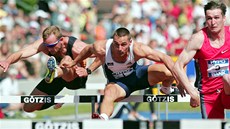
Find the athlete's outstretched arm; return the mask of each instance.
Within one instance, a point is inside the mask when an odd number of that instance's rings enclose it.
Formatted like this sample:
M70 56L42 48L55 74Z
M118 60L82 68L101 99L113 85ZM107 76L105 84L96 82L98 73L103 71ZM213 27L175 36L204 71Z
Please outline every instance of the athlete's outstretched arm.
M6 72L9 66L14 63L18 62L19 60L27 58L32 56L36 54L42 50L39 49L41 49L40 47L43 41L44 40L40 39L38 40L33 43L32 43L26 47L14 53L7 57L7 59L3 61L0 61L0 67L2 67L4 71L5 72Z
M172 72L172 69L174 65L174 63L171 57L159 51L154 50L148 46L141 43L136 43L134 48L135 56L136 54L138 59L141 58L146 58L153 61L158 62L163 62L168 69Z
M175 64L173 68L173 73L175 76L177 80L182 87L183 89L184 87L188 94L189 93L193 102L192 102L189 104L193 107L195 107L199 106L200 102L199 98L199 94L197 90L191 84L184 69L185 66L192 60L196 53L201 47L203 42L203 36L202 32L198 32L197 34L192 35L192 36L187 45L179 56L178 59Z
M93 54L92 49L93 51L93 45L92 44L90 45L85 46L85 47L73 61L72 63L63 63L61 67L71 67L75 65L79 62L81 62L92 55Z

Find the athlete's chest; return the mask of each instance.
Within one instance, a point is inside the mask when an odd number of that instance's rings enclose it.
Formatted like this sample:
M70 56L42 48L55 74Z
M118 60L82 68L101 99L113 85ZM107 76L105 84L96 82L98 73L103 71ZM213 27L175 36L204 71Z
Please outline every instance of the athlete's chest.
M207 77L211 78L215 77L219 77L229 73L229 69L230 53L230 46L229 42L225 42L225 44L219 48L215 48L211 46L206 45L206 47L204 47L200 50L200 54L199 63L201 68L204 73L207 73Z
M226 41L222 43L223 42L219 43L214 43L210 41L208 41L204 42L203 46L202 47L198 52L200 56L200 58L205 59L209 59L224 58L230 58L230 40L226 40Z

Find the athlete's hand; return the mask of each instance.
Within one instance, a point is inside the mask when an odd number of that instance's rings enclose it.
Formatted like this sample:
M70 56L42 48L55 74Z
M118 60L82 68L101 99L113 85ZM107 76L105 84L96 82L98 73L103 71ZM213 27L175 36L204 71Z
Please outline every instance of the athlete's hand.
M73 60L68 62L63 62L60 67L63 68L68 68L72 67L76 64Z
M69 68L75 65L72 65L74 62L70 56L65 56L61 61L59 66L62 68Z
M183 86L179 84L178 83L177 87L179 91L181 96L184 97L186 96L186 92Z
M200 104L200 98L199 93L196 89L195 91L196 93L192 95L189 96L191 96L190 101L190 106L194 108L198 107Z
M85 68L76 66L74 66L75 70L75 73L78 74L76 75L80 77L84 77L88 76L88 74Z
M0 66L4 71L5 73L7 71L10 65L10 63L6 61L0 61Z

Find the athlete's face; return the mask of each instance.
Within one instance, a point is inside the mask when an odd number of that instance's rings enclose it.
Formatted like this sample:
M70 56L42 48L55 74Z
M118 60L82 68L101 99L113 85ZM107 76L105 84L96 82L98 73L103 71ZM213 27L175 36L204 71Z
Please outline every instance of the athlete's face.
M116 35L115 35L113 39L113 46L114 52L115 52L120 55L122 56L127 55L128 51L129 51L129 47L131 43L131 40L127 37L129 36L124 36L120 37Z
M225 21L225 16L222 15L222 13L221 9L215 9L211 10L207 10L206 13L206 24L209 29L211 32L212 33L217 33L221 31L221 29L223 29Z
M52 35L49 36L43 43L44 47L45 45L46 47L51 54L56 54L58 51L59 53L59 51L61 47L62 40L63 38L58 39L56 36L52 34Z

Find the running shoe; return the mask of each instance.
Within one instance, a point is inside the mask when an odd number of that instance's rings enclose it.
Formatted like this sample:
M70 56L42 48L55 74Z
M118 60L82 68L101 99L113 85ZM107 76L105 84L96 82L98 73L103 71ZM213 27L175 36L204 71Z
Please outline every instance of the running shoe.
M64 103L58 103L53 106L54 109L58 109L62 107Z
M57 72L57 63L55 57L52 56L48 59L47 64L47 72L45 76L45 80L47 83L51 83L55 77L55 72Z
M21 115L23 118L35 118L37 115L35 113L31 112L27 112L23 111Z
M172 86L168 87L161 86L160 88L160 92L167 95L172 94L179 94L179 90L176 86Z
M137 120L135 116L133 114L129 114L128 116L128 120L136 121Z
M142 121L148 121L148 118L145 118L145 117L141 115L137 115L136 118L137 120Z
M164 94L169 95L171 92L171 87L169 87L161 86L160 88L160 92Z
M171 94L180 94L180 92L178 88L176 87L178 86L172 86L173 92L172 90Z
M91 117L93 118L91 119L102 119L98 113L93 113Z

